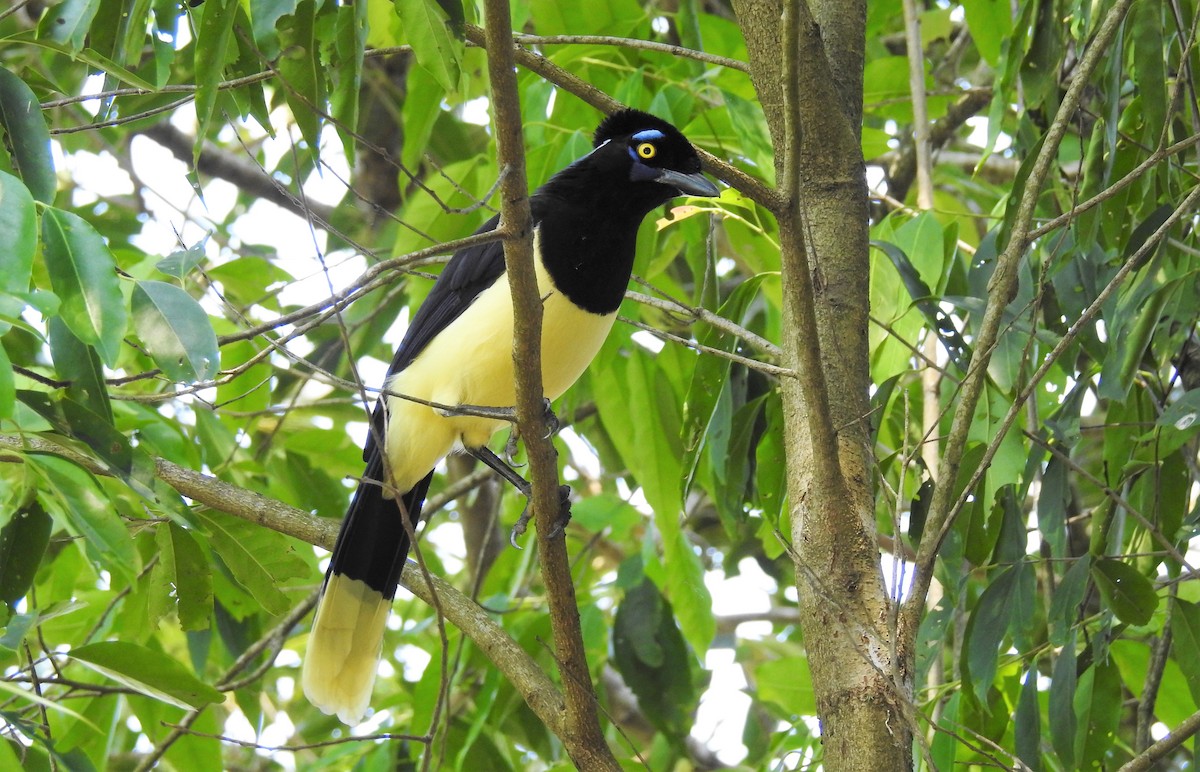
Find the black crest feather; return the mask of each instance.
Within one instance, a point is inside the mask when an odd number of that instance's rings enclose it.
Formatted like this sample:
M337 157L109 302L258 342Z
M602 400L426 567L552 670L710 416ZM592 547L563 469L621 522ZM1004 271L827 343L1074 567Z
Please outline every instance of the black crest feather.
M600 123L595 132L593 140L593 146L598 147L606 141L617 137L630 135L638 131L649 129L657 129L669 136L682 136L678 130L670 123L654 115L634 109L624 109L609 115Z

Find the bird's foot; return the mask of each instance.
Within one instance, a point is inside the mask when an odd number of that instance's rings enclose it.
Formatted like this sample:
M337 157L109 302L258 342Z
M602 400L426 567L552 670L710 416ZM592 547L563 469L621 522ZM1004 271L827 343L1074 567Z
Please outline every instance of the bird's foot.
M558 516L548 537L552 539L562 535L571 518L570 485L559 485L559 511ZM533 514L529 500L510 532L510 543L514 548L521 549L518 539L525 534Z
M562 424L557 415L552 411L551 400L543 397L543 417L546 427L546 433L545 437L548 438L556 434L562 428Z

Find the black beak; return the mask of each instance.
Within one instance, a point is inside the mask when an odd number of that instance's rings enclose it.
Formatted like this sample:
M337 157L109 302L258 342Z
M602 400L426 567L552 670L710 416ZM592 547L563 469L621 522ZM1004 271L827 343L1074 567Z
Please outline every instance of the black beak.
M678 189L682 195L687 195L703 197L713 197L718 196L720 192L716 185L710 181L700 172L688 174L669 169L661 169L655 181Z

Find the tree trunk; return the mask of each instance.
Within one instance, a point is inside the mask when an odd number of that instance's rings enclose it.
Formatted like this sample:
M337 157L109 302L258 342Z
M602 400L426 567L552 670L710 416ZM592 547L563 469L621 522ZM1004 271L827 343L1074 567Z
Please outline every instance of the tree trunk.
M734 3L747 42L755 87L767 118L776 155L776 175L786 203L779 211L784 307L783 357L798 377L782 379L793 552L805 643L822 726L825 768L832 770L898 770L912 768L909 670L893 661L894 608L884 588L875 536L869 433L868 313L869 287L867 190L859 141L865 8L861 2L831 4L742 0ZM794 93L785 92L788 83L798 84Z

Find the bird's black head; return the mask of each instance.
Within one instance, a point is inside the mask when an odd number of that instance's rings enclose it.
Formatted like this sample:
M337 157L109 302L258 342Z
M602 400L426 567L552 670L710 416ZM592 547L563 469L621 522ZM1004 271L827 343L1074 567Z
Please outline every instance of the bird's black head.
M677 195L716 196L719 192L715 185L702 175L700 161L694 148L678 129L663 119L638 110L626 109L612 114L603 120L596 130L593 140L596 154L611 145L610 155L617 156L622 163L626 160L620 157L622 150L628 161L628 180L634 183L648 183L664 189L657 192L662 198L659 203Z
M612 114L601 122L594 135L594 151L564 171L563 180L578 190L582 183L588 186L592 195L610 197L612 202L595 202L608 207L618 204L639 219L654 208L679 195L714 196L719 194L717 187L703 175L699 158L694 148L679 130L665 120L639 110L627 109Z

